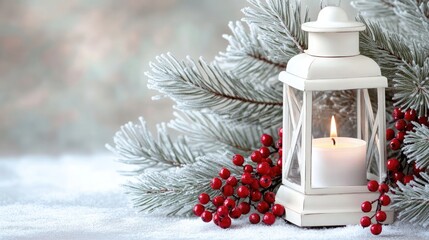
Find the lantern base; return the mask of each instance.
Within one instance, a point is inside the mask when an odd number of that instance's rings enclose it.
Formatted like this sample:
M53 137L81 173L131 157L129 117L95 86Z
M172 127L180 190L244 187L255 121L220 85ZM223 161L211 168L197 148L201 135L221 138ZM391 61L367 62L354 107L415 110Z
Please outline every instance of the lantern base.
M276 196L276 203L282 204L285 207L286 213L285 219L290 222L298 226L305 227L339 226L354 224L359 224L361 216L372 216L375 212L365 213L361 212L361 206L362 202L377 199L380 193L365 192L338 194L327 194L307 195L290 188L284 185L282 185L279 189ZM388 224L392 223L394 219L394 211L387 207L383 207L383 211L386 212L387 218L383 223Z

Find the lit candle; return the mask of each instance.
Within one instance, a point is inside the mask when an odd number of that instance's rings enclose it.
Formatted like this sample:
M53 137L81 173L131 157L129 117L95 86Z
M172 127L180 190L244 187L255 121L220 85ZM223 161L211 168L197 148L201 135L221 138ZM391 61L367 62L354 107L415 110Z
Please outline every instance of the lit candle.
M320 188L334 186L358 186L366 184L366 142L360 139L341 137L337 137L336 125L334 116L332 116L331 123L331 138L321 138L313 139L312 144L312 170L311 179L313 188Z

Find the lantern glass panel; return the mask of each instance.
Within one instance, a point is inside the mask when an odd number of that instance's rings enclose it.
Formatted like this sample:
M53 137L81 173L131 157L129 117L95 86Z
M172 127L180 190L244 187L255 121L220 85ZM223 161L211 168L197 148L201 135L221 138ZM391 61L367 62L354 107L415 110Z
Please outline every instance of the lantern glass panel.
M299 185L301 185L301 175L300 166L299 162L303 160L303 157L301 149L301 143L302 143L301 139L302 139L301 135L302 131L300 129L296 144L293 151L291 158L291 161L288 173L284 174L289 182Z

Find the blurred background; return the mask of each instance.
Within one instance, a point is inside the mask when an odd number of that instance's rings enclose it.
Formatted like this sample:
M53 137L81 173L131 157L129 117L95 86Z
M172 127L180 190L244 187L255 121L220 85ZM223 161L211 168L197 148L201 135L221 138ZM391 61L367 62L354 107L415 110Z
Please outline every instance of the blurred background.
M112 137L121 125L129 121L137 121L138 116L143 116L152 128L159 122L171 120L171 102L167 99L154 101L150 98L158 93L147 90L144 72L149 70L148 63L161 53L171 52L179 59L189 55L195 59L202 55L206 60L212 60L218 51L223 51L228 43L220 35L228 33L227 22L238 20L242 17L240 9L247 4L245 0L164 0L160 1L142 0L76 0L60 1L52 0L34 1L28 0L12 1L0 0L0 155L54 155L66 153L90 154L106 151L103 144L112 141Z

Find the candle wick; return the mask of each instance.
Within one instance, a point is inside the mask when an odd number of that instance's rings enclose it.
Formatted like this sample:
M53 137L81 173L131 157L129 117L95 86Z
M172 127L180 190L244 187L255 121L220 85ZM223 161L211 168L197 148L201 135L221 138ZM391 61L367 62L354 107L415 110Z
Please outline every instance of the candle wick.
M331 138L334 146L336 145L336 142L334 138Z

